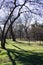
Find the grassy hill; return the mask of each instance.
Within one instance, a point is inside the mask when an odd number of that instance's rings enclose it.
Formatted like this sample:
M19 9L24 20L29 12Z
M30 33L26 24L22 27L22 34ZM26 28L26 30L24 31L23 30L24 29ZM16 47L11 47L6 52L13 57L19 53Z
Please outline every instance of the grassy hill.
M6 50L2 49L1 48L1 44L0 47L0 65L43 65L43 46L40 46L36 44L35 43L34 41L34 46L32 43L30 46L28 41L23 41L17 40L19 41L14 42L11 40L7 40L6 46Z

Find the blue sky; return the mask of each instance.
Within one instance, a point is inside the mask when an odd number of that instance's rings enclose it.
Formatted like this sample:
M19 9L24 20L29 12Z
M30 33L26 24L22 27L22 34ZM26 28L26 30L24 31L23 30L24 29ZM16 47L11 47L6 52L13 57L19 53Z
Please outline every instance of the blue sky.
M27 3L26 6L28 6L31 11L37 13L35 14L39 14L40 15L36 15L32 13L31 12L32 18L32 24L35 20L36 18L38 22L42 23L43 21L43 5L41 4L34 3L34 5L31 4L33 3L29 4L31 3ZM1 21L4 20L7 15L8 15L9 11L8 9L7 11L7 7L5 10L5 7L1 6L3 7L0 9L0 21ZM23 2L23 0L18 0L21 5ZM43 0L39 0L39 3L43 3ZM6 1L8 2L9 1L9 2L14 0L5 0ZM0 5L1 3L3 0L0 0ZM21 15L22 19L23 19L23 17L25 16ZM24 10L28 10L24 8L22 11ZM6 3L4 3L4 6L5 6ZM15 14L17 12L16 10ZM32 0L30 0L32 1L34 1ZM37 0L34 0L35 1ZM2 22L0 22L0 23L1 23Z

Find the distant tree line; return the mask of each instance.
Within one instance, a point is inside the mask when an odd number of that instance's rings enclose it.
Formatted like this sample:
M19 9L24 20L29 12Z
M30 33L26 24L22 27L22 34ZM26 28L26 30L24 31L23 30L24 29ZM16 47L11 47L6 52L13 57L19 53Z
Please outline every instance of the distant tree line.
M39 11L40 5L42 7L43 3L38 0L35 1L35 0L34 1L33 0L32 1L30 0L30 1L29 0L24 0L20 2L20 0L14 0L14 1L12 0L12 1L8 1L8 0L6 1L6 0L4 0L0 3L0 9L2 9L3 7L4 11L6 11L7 10L8 13L7 13L7 17L5 17L5 21L4 21L5 23L4 24L3 30L2 30L0 35L2 36L0 38L1 38L1 46L2 48L5 49L6 38L12 38L13 41L15 41L16 40L16 38L19 38L22 39L23 38L26 39L30 41L30 40L43 40L43 36L42 35L43 35L43 32L42 32L43 30L42 30L43 26L42 25L40 26L40 25L37 25L37 23L33 24L32 26L31 23L33 17L34 18L34 14L36 17L37 15L41 17L43 17L43 15L42 12ZM29 7L29 6L35 6L35 9L34 8L33 9L31 9L32 7ZM24 18L25 18L25 23L24 24L22 22L24 22ZM20 18L23 18L22 20L21 19L19 19L19 16ZM19 23L16 23L17 20ZM10 20L10 23L9 23L9 20ZM29 5L28 7L27 5ZM17 24L15 25L15 23ZM24 17L21 17L24 16ZM36 7L38 7L36 8ZM21 16L21 15L23 15ZM8 25L8 24L10 24ZM39 32L41 32L39 33ZM21 3L22 2L22 3ZM29 4L30 4L30 5ZM5 14L6 15L6 14ZM19 20L18 19L19 19ZM0 30L1 30L1 29ZM37 35L36 35L37 34Z
M24 29L24 24L21 22L17 22L19 23L15 23L15 28L13 25L9 30L7 36L8 39L12 39L12 35L15 39L18 38L27 40L34 41L43 41L43 24L40 24L36 22L33 24L31 24L30 28L28 27L29 28L25 27ZM0 38L1 40L2 31L1 26L0 29ZM13 32L12 30L13 27ZM6 29L7 29L7 28L6 27Z

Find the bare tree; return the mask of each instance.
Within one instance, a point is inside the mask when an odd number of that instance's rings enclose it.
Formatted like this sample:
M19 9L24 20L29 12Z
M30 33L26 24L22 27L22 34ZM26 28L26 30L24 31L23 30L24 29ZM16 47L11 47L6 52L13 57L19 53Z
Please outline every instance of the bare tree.
M29 32L31 23L32 17L31 15L31 17L26 14L25 16L24 14L25 20L25 24L24 22L25 26L24 24L24 30L26 34L26 37L29 41L29 46L30 44L30 36Z
M16 0L13 2L14 6L12 9L12 10L5 23L4 26L2 33L1 43L1 47L4 48L5 48L6 37L10 27L12 26L15 21L19 18L20 14L25 13L23 12L28 12L32 13L36 15L42 16L42 14L40 13L35 12L33 8L33 12L27 5L26 7L26 3L28 3L28 1L31 5L35 5L37 3L38 4L43 4L43 3L41 3L38 1L39 2L35 1L33 1L29 0L31 1L27 0L23 1L23 4L19 4L18 5L17 0ZM16 8L20 9L18 11L18 12L17 16L12 20L5 34L5 29L9 19L11 19L12 15ZM23 10L23 7L27 8L29 10L24 11L20 11ZM27 30L26 29L26 31L27 31Z
M25 4L26 2L26 0L25 1L22 5L18 4L20 5L16 5L16 0L14 2L15 6L11 12L6 22L5 22L2 34L1 44L2 48L5 48L6 37L9 29L11 26L20 15L20 12L22 8ZM6 35L4 35L6 24L7 24L9 19L10 19L12 14L16 7L17 8L19 6L21 6L19 9L17 17L15 18L14 19L9 26L5 34Z

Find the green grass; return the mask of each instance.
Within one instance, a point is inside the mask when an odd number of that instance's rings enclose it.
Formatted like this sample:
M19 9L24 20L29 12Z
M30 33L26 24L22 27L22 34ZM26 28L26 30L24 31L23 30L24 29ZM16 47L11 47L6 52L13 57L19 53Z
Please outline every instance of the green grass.
M19 42L13 42L13 41L9 39L8 41L7 39L6 50L0 48L0 65L43 65L43 46L41 46L37 45L34 41L34 44L30 42L31 44L30 46L28 41L24 41L16 40ZM1 48L1 44L0 46Z

